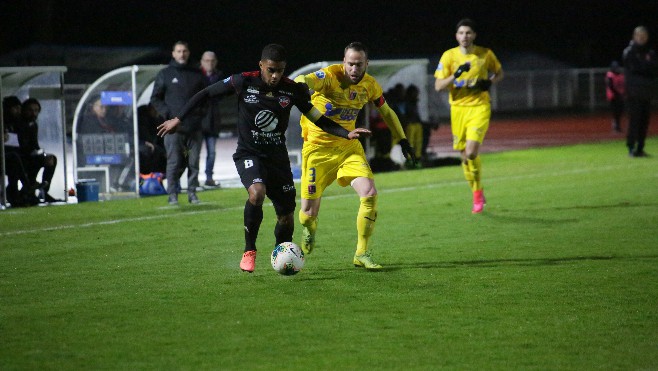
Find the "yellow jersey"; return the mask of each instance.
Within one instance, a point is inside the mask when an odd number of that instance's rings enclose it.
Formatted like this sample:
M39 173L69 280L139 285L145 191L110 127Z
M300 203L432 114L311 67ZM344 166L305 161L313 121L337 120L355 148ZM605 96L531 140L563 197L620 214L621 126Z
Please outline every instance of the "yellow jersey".
M490 49L478 46L474 46L473 52L467 54L463 54L458 46L444 52L433 76L438 79L443 79L453 75L460 65L470 61L471 66L469 71L465 72L458 78L454 82L450 87L449 101L451 105L462 106L474 106L484 104L489 104L490 98L488 91L484 91L472 88L478 79L488 79L490 74L499 72L502 67L499 61L495 55Z
M383 96L383 90L374 77L366 73L358 84L342 83L344 75L344 68L342 64L334 64L302 77L306 83L314 92L312 96L312 104L323 114L349 131L355 130L357 116L362 108L369 102L373 102L378 108L385 104ZM302 134L303 140L322 146L333 147L347 145L351 140L342 138L327 133L318 127L303 115L301 119Z

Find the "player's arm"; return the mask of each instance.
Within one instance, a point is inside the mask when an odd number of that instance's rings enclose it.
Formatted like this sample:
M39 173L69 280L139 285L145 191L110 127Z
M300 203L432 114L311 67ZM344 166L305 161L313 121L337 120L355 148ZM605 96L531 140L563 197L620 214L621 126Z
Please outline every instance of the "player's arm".
M357 128L351 132L332 120L323 115L319 110L311 105L309 110L302 114L322 130L330 134L347 139L356 139L362 136L370 136L371 134L370 130L363 128Z
M203 105L211 98L229 93L232 89L232 85L230 81L223 80L207 87L195 94L186 104L178 115L171 119L166 121L157 127L158 130L157 135L161 137L169 133L175 132L178 126L194 109Z
M466 62L458 67L454 73L449 75L445 78L437 77L435 81L435 90L438 91L446 89L453 84L455 80L461 76L464 72L468 72L470 69L470 62Z
M392 133L393 137L400 145L404 156L412 161L414 165L416 164L415 152L407 139L401 124L397 115L392 108L388 104L381 96L375 103L376 106L384 121Z

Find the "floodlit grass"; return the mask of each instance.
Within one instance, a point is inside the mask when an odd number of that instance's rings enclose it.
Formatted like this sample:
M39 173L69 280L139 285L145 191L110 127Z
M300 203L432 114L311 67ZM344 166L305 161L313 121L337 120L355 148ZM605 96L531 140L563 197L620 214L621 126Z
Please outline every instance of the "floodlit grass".
M628 159L622 142L484 154L484 180L488 204L483 215L470 215L470 195L458 166L377 175L380 213L373 241L373 256L386 267L382 272L368 272L352 267L358 199L351 190L332 186L323 201L316 251L307 257L305 270L293 277L278 276L269 265L274 223L273 207L266 205L256 272L248 275L237 268L243 247L242 210L247 194L241 188L200 192L202 204L167 207L165 197L0 211L0 369L439 369L658 369L658 158ZM652 138L646 148L658 148L658 139Z

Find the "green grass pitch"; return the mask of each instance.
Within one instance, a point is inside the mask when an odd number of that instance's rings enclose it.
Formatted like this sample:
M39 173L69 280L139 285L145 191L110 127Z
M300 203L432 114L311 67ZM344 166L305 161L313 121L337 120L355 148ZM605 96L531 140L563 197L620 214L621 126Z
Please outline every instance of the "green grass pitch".
M382 272L368 272L352 267L358 199L352 190L332 185L323 200L316 251L307 256L303 272L291 277L279 276L270 267L274 220L273 208L267 203L260 233L256 272L248 275L237 268L243 247L242 210L247 194L242 188L200 192L201 204L167 207L166 196L54 207L11 209L0 212L0 370L94 369L153 370L364 369L572 369L658 369L658 157L628 159L622 142L605 143L485 154L483 177L488 204L483 215L470 215L470 194L459 167L446 167L375 175L379 195L379 215L371 246L375 259L386 267ZM658 148L658 139L651 138L646 148ZM297 225L295 237L298 244L302 231Z

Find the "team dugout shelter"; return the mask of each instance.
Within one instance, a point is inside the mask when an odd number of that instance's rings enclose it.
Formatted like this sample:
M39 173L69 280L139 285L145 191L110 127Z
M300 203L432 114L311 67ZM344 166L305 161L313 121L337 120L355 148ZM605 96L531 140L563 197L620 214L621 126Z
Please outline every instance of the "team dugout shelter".
M138 121L138 107L148 104L156 75L166 65L132 65L113 70L100 77L85 91L76 108L73 120L72 133L74 179L76 183L99 182L99 199L106 200L139 196ZM98 113L101 106L104 113L102 119Z
M7 96L17 96L22 102L29 98L34 98L40 101L41 111L38 118L39 134L39 144L46 153L51 153L57 157L57 166L52 181L49 192L54 197L68 201L66 134L66 124L63 88L64 84L64 75L68 69L64 66L33 66L29 67L0 67L0 96L3 100ZM0 202L3 208L7 207L6 192L6 183L5 144L3 139L0 143L0 150L2 154L2 160L0 166L0 173L2 181L0 185ZM4 133L4 115L0 104L0 132ZM36 179L41 179L39 174Z

